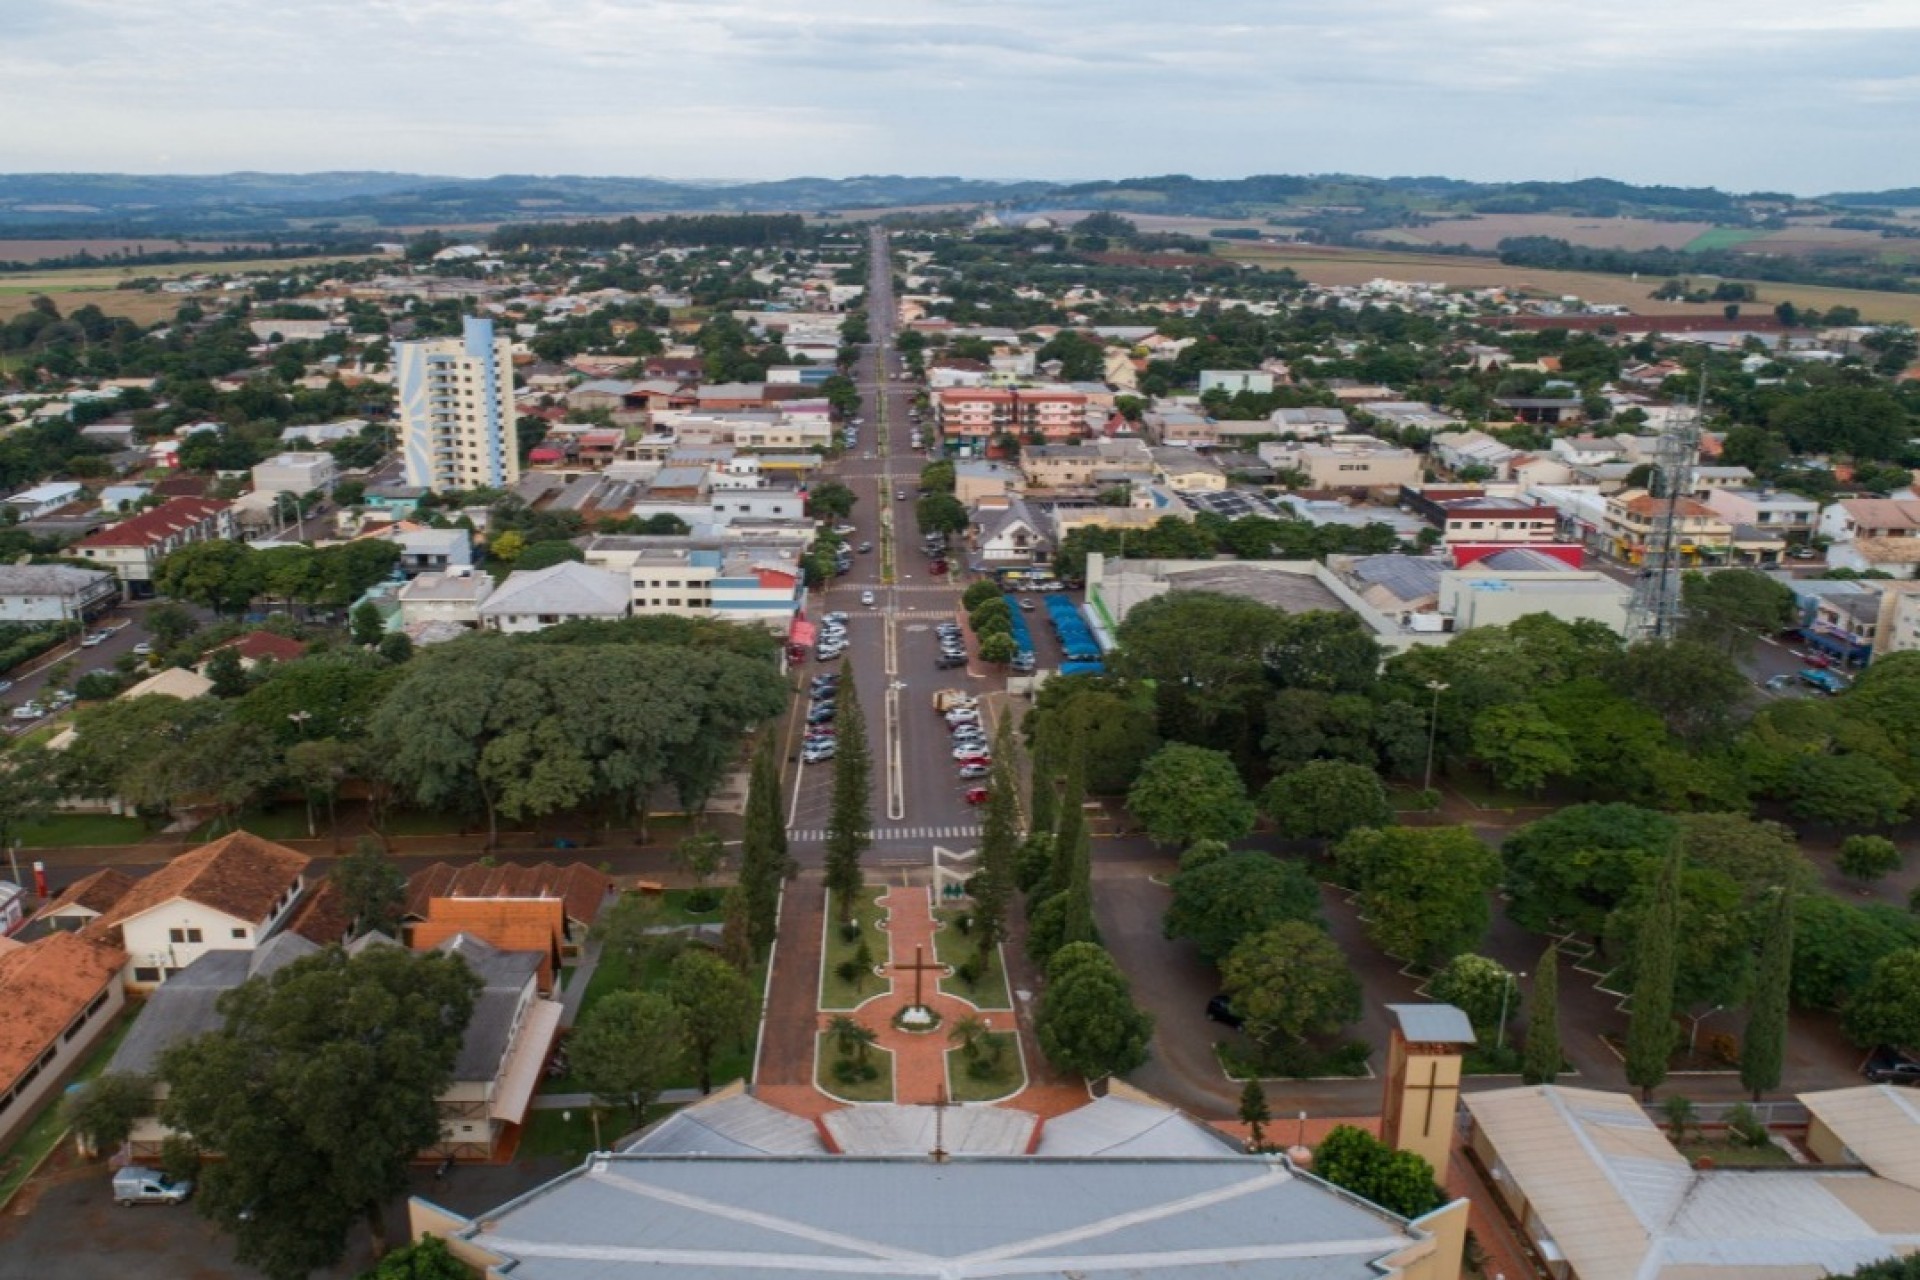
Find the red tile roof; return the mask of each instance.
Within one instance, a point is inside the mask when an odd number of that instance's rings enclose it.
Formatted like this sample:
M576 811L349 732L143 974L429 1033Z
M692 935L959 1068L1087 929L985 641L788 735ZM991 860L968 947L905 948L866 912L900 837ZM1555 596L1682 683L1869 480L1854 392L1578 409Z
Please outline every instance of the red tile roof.
M415 951L430 950L451 937L462 934L482 940L503 951L532 952L541 954L539 989L550 992L564 941L565 924L563 903L555 897L435 898L428 901L426 918L411 927L408 944Z
M159 543L186 530L194 528L229 508L231 504L222 500L199 498L175 498L162 505L79 540L78 546L146 546Z
M610 877L585 864L578 862L564 866L548 863L526 866L509 864L490 867L476 863L458 867L443 863L433 864L410 876L404 915L411 920L425 919L431 898L559 898L564 901L566 919L591 925L614 887Z
M352 927L352 918L335 884L329 878L307 895L288 922L286 929L322 947L342 943Z
M56 897L43 905L35 914L35 920L77 907L96 915L104 913L121 900L136 882L124 873L109 867L72 883Z
M137 882L113 907L85 927L85 936L105 939L128 919L181 897L225 913L236 919L256 923L266 920L275 904L311 863L309 857L241 830L182 855Z
M95 943L69 932L58 932L0 954L0 1007L7 1011L0 1019L0 1090L9 1086L46 1051L102 990L115 981L127 957L119 948Z
M241 659L251 662L267 659L279 662L295 660L306 656L306 646L299 641L264 630L256 630L216 648L215 653L222 649L233 649Z

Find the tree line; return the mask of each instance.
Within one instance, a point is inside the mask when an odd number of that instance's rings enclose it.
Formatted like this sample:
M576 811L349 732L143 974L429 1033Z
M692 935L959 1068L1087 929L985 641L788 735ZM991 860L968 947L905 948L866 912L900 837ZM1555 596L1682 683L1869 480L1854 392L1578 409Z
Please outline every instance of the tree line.
M488 240L495 249L510 250L525 246L608 249L623 246L650 248L670 246L729 246L733 247L802 246L812 243L814 237L801 214L741 214L737 215L677 215L646 219L634 217L606 220L503 225Z

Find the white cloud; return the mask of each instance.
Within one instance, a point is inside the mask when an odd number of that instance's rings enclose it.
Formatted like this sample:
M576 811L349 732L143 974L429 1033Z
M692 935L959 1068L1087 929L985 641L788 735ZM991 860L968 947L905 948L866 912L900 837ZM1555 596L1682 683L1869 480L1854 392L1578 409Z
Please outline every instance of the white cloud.
M1175 171L1214 175L1278 171L1418 172L1506 178L1588 176L1806 190L1909 182L1889 158L1911 154L1907 131L1883 109L1915 97L1912 68L1920 63L1920 5L1910 0L1611 0L1315 0L1208 0L1184 6L1141 0L313 0L293 7L238 0L0 0L0 117L28 123L0 134L0 170L391 168L445 173L548 172L648 173L695 178L903 172L1074 178Z

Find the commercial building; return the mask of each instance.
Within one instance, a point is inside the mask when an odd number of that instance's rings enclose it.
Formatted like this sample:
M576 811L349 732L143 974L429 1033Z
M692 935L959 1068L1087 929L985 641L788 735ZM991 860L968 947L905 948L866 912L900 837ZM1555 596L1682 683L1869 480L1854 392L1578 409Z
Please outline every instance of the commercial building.
M407 482L434 492L508 486L519 478L519 463L513 428L514 390L510 338L496 335L491 319L468 317L461 337L402 342L395 345L400 440Z
M608 535L594 538L586 548L586 564L624 577L633 613L717 618L735 622L761 625L784 635L794 615L804 608L805 586L798 559L805 545L801 540L725 539L635 535Z
M150 595L153 569L169 553L192 542L231 537L233 530L232 504L225 501L201 498L178 498L81 539L75 546L81 557L115 573L136 596Z
M1422 473L1421 456L1408 449L1377 442L1338 441L1327 443L1267 441L1258 445L1259 458L1277 470L1300 472L1308 477L1307 487L1316 490L1356 490L1419 485Z
M313 492L330 493L338 477L338 466L332 455L324 452L285 452L269 458L251 468L255 492L278 494L285 493L300 496Z

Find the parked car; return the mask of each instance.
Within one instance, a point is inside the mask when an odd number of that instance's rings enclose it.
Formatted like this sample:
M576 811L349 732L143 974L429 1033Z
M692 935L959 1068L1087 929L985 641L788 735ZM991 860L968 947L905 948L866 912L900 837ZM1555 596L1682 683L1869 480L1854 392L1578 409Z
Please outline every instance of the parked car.
M140 656L150 656L153 652L153 645L149 642L143 641L136 644L132 650L133 654Z
M973 764L992 765L992 759L989 752L978 747L970 746L961 746L953 749L953 759L962 764Z
M869 541L863 541L858 546L857 550L861 553L870 553L873 549L873 544Z
M948 563L943 559L934 559L929 566L929 573L936 575L945 575L948 571Z
M1024 596L1019 598L1019 607L1022 611L1031 612L1036 608L1036 604L1031 596Z
M905 501L907 496L905 489L897 489L895 492L895 501Z
M815 745L809 745L803 749L801 759L803 764L815 764L831 760L836 755L836 746L830 743Z
M4 692L13 688L13 682L10 680L0 679L0 692Z
M1233 1010L1228 996L1223 992L1210 998L1206 1007L1206 1015L1209 1019L1237 1029L1243 1025L1243 1019Z
M1920 1059L1905 1053L1891 1046L1883 1045L1876 1047L1861 1066L1862 1073L1870 1082L1920 1087Z
M987 802L990 794L988 788L983 786L970 788L964 793L964 801L970 805L981 805Z
M963 654L955 654L943 653L936 659L936 667L940 669L950 669L966 666L967 660Z
M81 647L95 647L106 641L109 637L109 633L97 631L85 634L80 642Z
M145 1203L180 1204L191 1196L194 1186L192 1179L171 1179L161 1172L144 1166L128 1165L116 1172L112 1179L113 1196L116 1203L124 1207Z
M46 709L36 702L31 701L19 705L12 710L11 715L13 719L22 721L35 720L43 717L47 714Z
M823 624L845 624L850 616L844 611L831 611L823 615L822 620Z
M991 773L990 766L978 764L963 764L959 770L959 776L964 780L968 780L988 777Z

